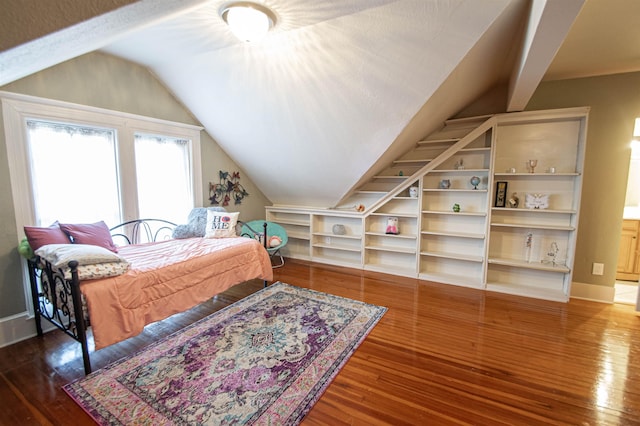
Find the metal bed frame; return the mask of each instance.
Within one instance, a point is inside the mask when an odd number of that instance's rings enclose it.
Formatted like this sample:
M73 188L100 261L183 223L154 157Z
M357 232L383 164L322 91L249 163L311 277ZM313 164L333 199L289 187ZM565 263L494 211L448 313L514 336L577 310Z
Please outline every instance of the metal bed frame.
M36 256L27 260L30 282L31 292L34 308L36 329L39 337L43 335L41 320L45 319L81 344L82 353L85 375L92 372L87 337L87 330L90 325L88 311L84 298L80 290L80 282L77 271L78 261L70 261L68 264L71 277L65 277L64 269L57 269L47 261ZM171 222L159 219L137 219L120 224L110 229L114 241L122 240L126 244L133 244L145 242L156 242L172 238L171 234L176 225ZM265 250L266 248L266 238L263 238ZM243 223L239 221L237 226L241 227ZM265 225L264 230L265 237L267 230ZM264 286L268 284L265 279Z

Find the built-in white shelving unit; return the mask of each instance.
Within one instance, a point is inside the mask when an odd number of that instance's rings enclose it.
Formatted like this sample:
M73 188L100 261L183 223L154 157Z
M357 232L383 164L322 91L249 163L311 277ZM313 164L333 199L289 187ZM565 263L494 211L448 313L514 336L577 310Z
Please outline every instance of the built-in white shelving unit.
M485 132L480 133L462 148L458 150L423 177L419 271L418 277L422 279L478 288L482 286L486 245L488 195L489 191L492 145L492 129L488 128ZM472 177L478 179L474 186L471 181Z
M286 207L267 207L267 220L282 224L290 236L285 256L445 283L552 300L567 301L570 291L580 204L588 108L572 109L504 114L478 119L452 120L437 134L417 143L413 150L400 157L354 193L364 194L370 202L364 212ZM526 203L527 194L534 194L548 201L536 209ZM388 233L389 220L397 220L398 234ZM538 160L534 171L527 166L528 160ZM497 196L497 186L507 187L502 197ZM472 176L478 178L475 186L471 181ZM517 206L508 202L518 199Z
M312 258L317 261L341 266L358 267L362 264L362 248L363 230L361 217L337 216L326 214L313 214Z

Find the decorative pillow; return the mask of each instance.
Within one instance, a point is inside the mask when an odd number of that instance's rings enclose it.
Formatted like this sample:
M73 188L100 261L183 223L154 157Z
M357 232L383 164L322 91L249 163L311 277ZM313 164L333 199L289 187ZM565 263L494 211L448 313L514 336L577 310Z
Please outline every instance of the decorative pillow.
M120 262L127 263L125 259L114 253L102 247L94 245L78 244L49 244L42 247L35 251L35 254L46 260L57 268L64 268L68 266L68 262L74 260L78 261L79 265L102 264L100 263Z
M100 221L92 224L60 224L60 228L67 234L70 236L74 244L79 244L94 245L102 247L117 253L117 248L114 243L108 227L104 221Z
M174 230L172 237L176 239L185 238L204 237L206 233L207 217L208 211L221 212L226 212L225 207L210 207L206 208L202 207L193 208L188 217L188 223L183 225L178 225Z
M227 213L229 212L217 212L209 210L207 213L206 232L205 237L208 238L234 237L236 234L235 228L238 220L239 212Z
M71 241L68 236L60 227L58 221L57 221L48 227L37 227L25 226L24 231L30 246L34 251L43 246L49 244L70 244Z

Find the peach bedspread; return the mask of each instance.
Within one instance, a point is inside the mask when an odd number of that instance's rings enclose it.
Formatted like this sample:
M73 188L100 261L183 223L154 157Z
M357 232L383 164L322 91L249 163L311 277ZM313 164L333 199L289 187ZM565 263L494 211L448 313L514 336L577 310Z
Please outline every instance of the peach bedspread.
M273 273L268 253L256 240L239 237L217 239L197 238L171 240L155 243L120 247L118 254L128 260L132 268L126 273L115 277L81 282L80 288L87 302L96 350L139 334L146 325L191 308L236 284L256 278L272 281Z

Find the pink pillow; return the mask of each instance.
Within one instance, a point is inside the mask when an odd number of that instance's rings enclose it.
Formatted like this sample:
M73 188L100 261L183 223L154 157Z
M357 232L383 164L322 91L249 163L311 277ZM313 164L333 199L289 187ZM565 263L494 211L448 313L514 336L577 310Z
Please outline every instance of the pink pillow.
M52 244L72 244L66 233L61 229L57 221L48 227L38 227L24 226L24 231L30 246L34 251L45 245Z
M104 221L100 221L92 224L60 224L60 228L68 235L72 238L73 243L78 244L86 244L100 246L117 253L117 248L113 242L109 229Z

